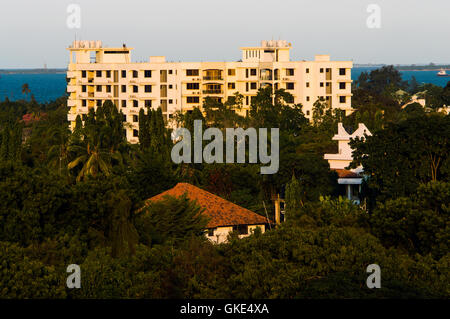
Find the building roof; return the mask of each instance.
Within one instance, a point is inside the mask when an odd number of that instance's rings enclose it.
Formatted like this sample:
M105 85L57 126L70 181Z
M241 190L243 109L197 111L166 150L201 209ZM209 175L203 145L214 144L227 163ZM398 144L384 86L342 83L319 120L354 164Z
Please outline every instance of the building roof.
M206 228L212 228L224 226L265 224L269 221L264 217L251 211L226 200L220 197L195 186L188 183L178 183L175 187L153 197L147 201L159 201L165 196L179 197L186 193L187 197L191 200L196 201L199 206L204 209L203 214L210 218Z
M344 169L334 169L337 173L339 178L360 178L362 177L358 174L352 171Z

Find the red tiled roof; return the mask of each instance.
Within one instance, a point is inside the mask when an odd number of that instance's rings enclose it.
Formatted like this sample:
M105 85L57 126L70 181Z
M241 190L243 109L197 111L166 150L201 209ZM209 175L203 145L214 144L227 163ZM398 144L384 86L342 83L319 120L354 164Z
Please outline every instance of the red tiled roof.
M223 226L265 224L268 222L266 218L251 211L228 201L218 196L208 192L193 185L186 183L178 183L175 187L153 197L147 201L159 201L165 196L169 195L175 197L179 197L186 193L188 198L196 201L198 205L204 209L203 213L210 218L206 228L213 228Z
M361 178L358 174L349 170L343 169L334 169L337 173L339 178Z

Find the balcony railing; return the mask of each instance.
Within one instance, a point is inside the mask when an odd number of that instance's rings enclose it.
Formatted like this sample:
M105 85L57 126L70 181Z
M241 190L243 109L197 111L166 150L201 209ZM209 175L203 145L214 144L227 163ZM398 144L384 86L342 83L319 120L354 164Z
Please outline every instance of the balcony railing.
M220 90L215 89L212 89L208 90L203 90L203 94L223 94L223 91L219 89Z
M261 75L260 78L261 80L270 81L271 81L273 77L270 75Z
M218 80L222 81L223 79L223 77L221 76L205 76L204 75L203 80L207 81Z

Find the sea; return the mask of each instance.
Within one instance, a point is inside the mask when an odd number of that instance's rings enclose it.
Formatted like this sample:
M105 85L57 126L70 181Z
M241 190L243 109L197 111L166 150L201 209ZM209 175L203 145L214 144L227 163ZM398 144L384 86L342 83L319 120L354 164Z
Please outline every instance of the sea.
M6 97L10 100L30 99L31 93L38 102L43 103L52 101L66 94L66 73L40 73L36 74L28 73L16 73L10 74L0 73L0 101L3 101ZM400 71L404 80L410 80L414 76L419 84L424 83L431 83L440 86L445 86L450 79L450 77L439 77L436 75L437 71ZM369 72L378 67L354 67L352 70L352 79L356 80L362 72ZM22 84L27 83L31 91L28 96L22 93Z

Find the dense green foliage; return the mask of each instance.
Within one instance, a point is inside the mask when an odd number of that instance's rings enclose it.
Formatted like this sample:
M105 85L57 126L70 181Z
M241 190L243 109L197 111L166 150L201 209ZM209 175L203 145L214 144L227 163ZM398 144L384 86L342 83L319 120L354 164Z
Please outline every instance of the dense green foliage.
M261 89L252 101L249 113L242 117L238 112L242 107L243 99L239 93L224 102L208 98L204 101L203 112L198 109L176 116L176 122L192 131L194 120L203 120L203 129L218 126L222 131L229 127L280 127L280 168L277 174L266 176L260 174L258 164L173 164L170 158L172 143L161 110L141 110L139 114L139 145L127 143L124 133L123 115L110 100L90 112L86 118L77 117L74 131L69 130L65 97L48 104L37 104L27 86L22 87L27 100L0 103L0 298L415 298L450 298L450 273L450 225L449 206L450 192L448 146L450 131L450 117L436 111L443 105L449 105L450 86L443 88L404 82L394 68L386 67L361 76L353 88L355 112L347 116L319 98L314 105L311 124L304 116L301 105L288 105L293 97L284 90ZM189 182L265 216L274 219L272 196L283 193L286 200L286 222L262 234L259 230L248 238L240 239L232 232L227 244L213 245L203 235L207 220L201 216L201 207L185 198L168 197L158 202L145 205L145 200L170 188L180 181ZM362 208L342 197L335 172L331 172L323 153L337 153L336 143L330 139L336 133L338 121L351 130L363 121L373 133L373 137L353 141L355 165L362 164L367 175ZM382 289L366 288L366 266L374 263L380 265L382 272ZM81 289L66 289L66 266L77 263L81 268ZM401 107L415 93L424 95L429 107L424 109L416 103Z

